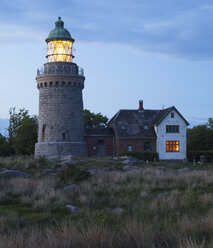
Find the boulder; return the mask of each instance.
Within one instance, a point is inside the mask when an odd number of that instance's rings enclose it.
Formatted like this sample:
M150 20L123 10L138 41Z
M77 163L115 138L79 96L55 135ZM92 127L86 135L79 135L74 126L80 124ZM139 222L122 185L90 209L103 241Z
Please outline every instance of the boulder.
M190 168L186 167L182 168L177 170L180 172L186 172L190 171Z
M112 211L118 213L122 213L126 212L126 210L122 208L116 208L112 209Z
M72 155L68 155L62 158L60 163L61 165L68 164L76 164L77 162Z
M13 170L5 170L1 172L0 173L0 178L6 177L9 178L20 177L25 178L29 178L33 177L29 174L24 172Z
M164 166L157 166L154 168L165 170L170 170L172 169Z
M92 169L88 169L88 172L92 175L103 171L103 169L101 168L90 168Z
M121 163L128 165L132 165L134 162L132 160L126 159L128 160L125 160Z
M67 205L65 206L70 212L71 213L75 213L80 211L81 209L72 205Z
M76 185L77 184L73 184L71 185L66 186L62 189L65 191L74 191L80 189L80 186Z
M124 172L125 171L134 170L143 170L143 168L136 166L127 165L123 167Z
M158 198L165 197L165 196L169 196L171 194L168 192L165 192L161 193L155 196Z

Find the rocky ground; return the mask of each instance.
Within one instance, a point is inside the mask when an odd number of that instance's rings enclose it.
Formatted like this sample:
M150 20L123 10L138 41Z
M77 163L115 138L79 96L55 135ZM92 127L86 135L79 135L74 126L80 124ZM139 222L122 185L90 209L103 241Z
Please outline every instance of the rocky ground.
M213 165L208 164L204 166L178 163L155 163L140 161L131 157L75 159L69 155L61 160L48 161L43 158L36 160L29 158L0 158L0 247L97 247L144 247L151 248L178 247L182 248L203 247L213 247Z

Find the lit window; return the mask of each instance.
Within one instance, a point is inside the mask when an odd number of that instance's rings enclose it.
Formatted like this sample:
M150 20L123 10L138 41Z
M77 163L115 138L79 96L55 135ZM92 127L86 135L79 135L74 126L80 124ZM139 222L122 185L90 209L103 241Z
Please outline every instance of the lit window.
M166 125L166 133L179 133L179 125Z
M132 152L133 148L132 150L132 145L128 145L128 152Z
M172 112L171 114L171 118L174 118L174 113Z
M166 152L179 152L180 151L179 142L180 141L166 141Z
M144 151L148 152L152 152L153 150L153 142L151 141L144 141Z
M72 46L73 42L72 41L68 41L56 40L57 41L52 41L48 42L48 55L47 55L49 63L50 62L59 62L57 61L66 62L72 62Z

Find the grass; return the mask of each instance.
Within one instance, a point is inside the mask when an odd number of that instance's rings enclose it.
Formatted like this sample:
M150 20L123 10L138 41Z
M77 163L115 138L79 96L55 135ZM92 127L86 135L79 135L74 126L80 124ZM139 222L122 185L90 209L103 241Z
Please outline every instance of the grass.
M128 171L123 171L123 159L115 160L111 158L99 158L79 159L75 165L76 169L69 171L72 165L61 165L58 160L51 161L37 160L28 157L0 158L0 171L4 169L13 169L23 171L32 175L31 179L15 178L0 178L0 247L76 247L97 247L128 248L132 247L157 248L194 248L213 247L213 165L208 163L205 167L188 165L191 171L182 171L178 169L187 166L182 164L152 163L139 163L135 164L144 170ZM89 168L101 168L103 167L115 168L111 171L104 171L87 177L85 171ZM68 204L79 207L82 211L71 214L64 206ZM70 192L64 191L62 187L75 183L81 188ZM161 165L171 168L171 170L163 170L155 167ZM114 211L115 208L122 208L126 210L122 212ZM52 175L49 171L57 173Z

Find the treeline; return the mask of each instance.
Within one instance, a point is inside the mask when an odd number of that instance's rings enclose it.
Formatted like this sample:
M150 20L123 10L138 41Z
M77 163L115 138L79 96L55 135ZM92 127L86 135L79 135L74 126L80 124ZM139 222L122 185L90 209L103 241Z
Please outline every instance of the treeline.
M187 144L188 152L188 156L189 160L193 160L194 159L199 160L201 155L204 155L208 161L213 161L213 118L209 118L207 123L205 124L195 126L192 128L188 129L188 140Z
M9 110L9 126L7 130L8 132L8 136L4 136L0 133L0 156L23 155L30 155L34 154L34 146L37 141L38 127L38 118L36 115L32 116L29 115L29 111L24 109L19 109L18 113L14 107ZM108 120L108 118L100 113L95 114L89 110L85 109L83 114L84 118L85 127L89 128L98 127L106 127Z
M22 155L30 155L34 153L34 146L37 141L37 139L38 119L36 115L32 116L29 115L29 111L24 109L20 109L18 113L17 113L15 108L11 108L9 111L10 118L9 119L8 136L6 137L1 134L0 135L0 156Z

